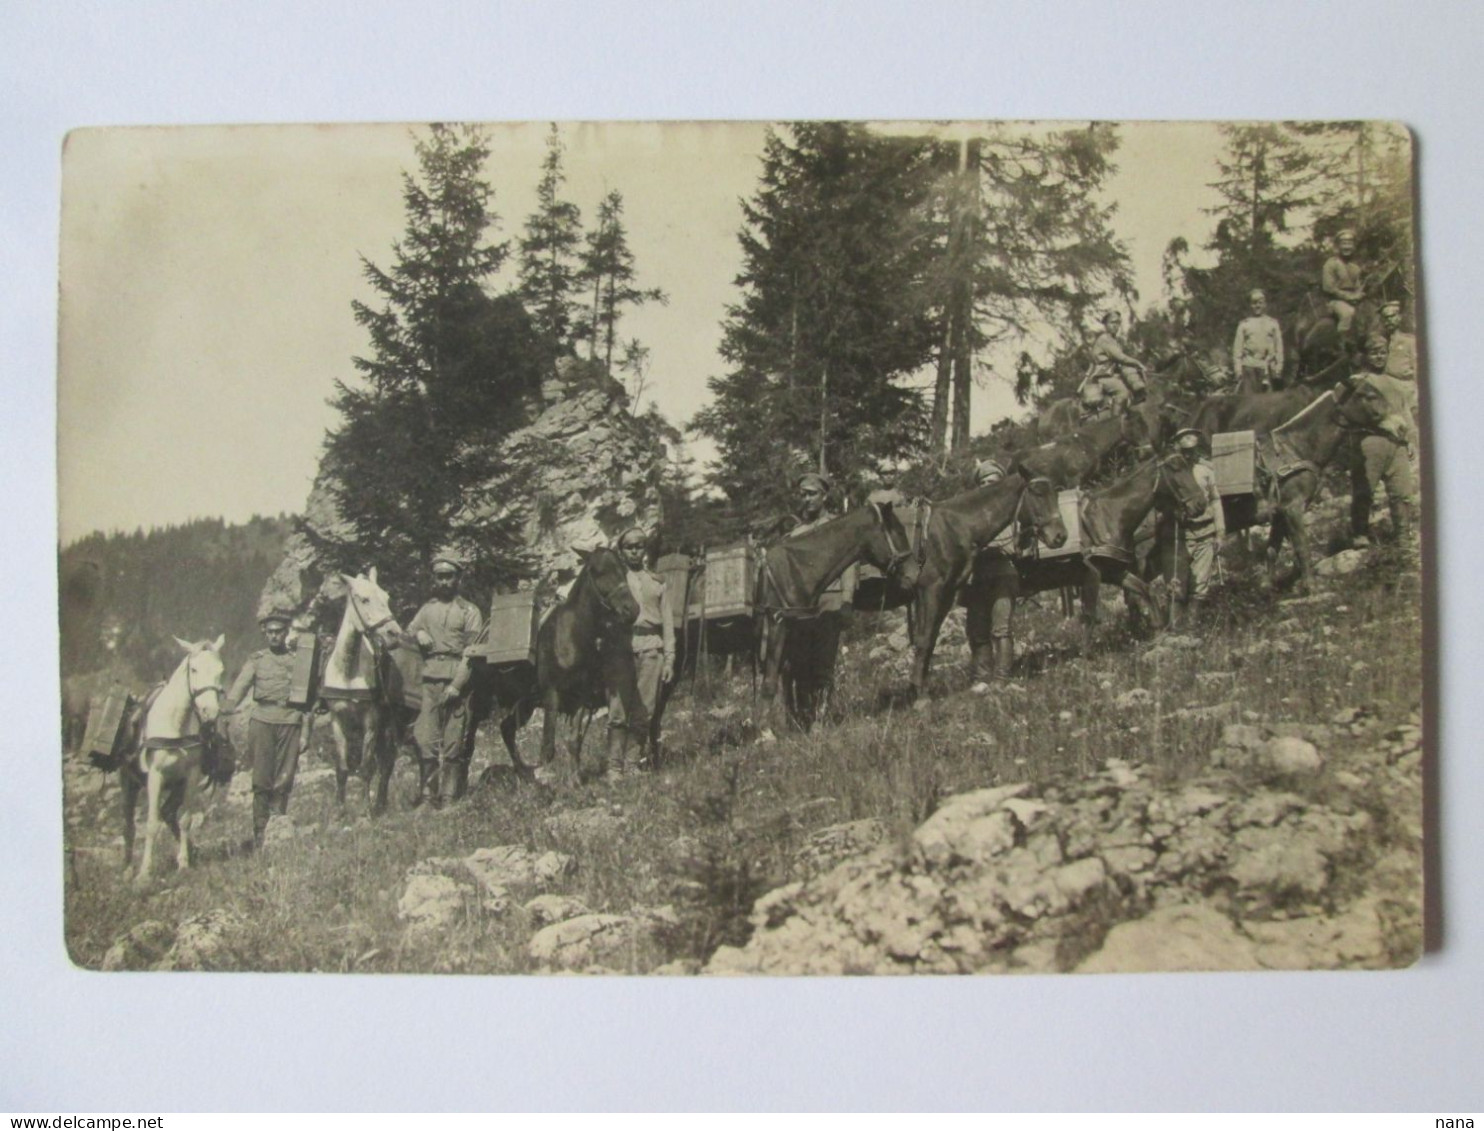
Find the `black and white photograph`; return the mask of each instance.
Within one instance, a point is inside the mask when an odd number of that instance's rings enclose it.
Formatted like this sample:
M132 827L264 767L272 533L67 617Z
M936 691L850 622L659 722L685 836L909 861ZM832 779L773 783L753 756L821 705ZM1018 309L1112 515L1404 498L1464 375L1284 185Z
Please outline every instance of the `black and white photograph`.
M1423 953L1424 604L1429 428L1412 131L1399 121L564 121L81 128L67 135L61 161L57 542L64 937L70 962L88 971L469 975L841 975L1383 970L1412 966Z

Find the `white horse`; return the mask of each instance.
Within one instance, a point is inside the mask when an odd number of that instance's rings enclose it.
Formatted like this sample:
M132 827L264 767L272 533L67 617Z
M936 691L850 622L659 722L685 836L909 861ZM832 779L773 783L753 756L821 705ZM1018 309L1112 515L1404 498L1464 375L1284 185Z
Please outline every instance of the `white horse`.
M216 640L192 643L175 638L186 654L150 706L144 720L137 763L145 781L147 799L144 850L135 882L142 884L149 880L155 841L162 823L162 800L167 789L182 794L178 817L169 822L179 841L177 863L180 870L190 867L190 836L203 820L200 803L203 743L202 727L214 724L219 714L222 691L223 663L220 653L225 637L220 635ZM132 817L131 798L126 803Z
M402 690L389 664L382 662L388 650L399 644L403 632L391 613L388 595L379 587L374 566L365 576L338 575L345 588L345 610L321 681L320 697L329 706L336 763L337 800L344 804L349 773L360 772L368 787L373 758L381 771L374 811L384 810L395 745L382 731L399 720L387 717L399 709Z

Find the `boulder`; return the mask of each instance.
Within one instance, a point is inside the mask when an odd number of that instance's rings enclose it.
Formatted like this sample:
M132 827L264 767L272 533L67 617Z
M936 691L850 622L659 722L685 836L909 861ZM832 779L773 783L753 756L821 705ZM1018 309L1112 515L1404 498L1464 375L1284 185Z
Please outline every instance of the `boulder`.
M1367 555L1365 551L1357 549L1348 549L1316 562L1313 571L1320 576L1327 577L1348 575L1355 572L1364 566Z
M590 909L580 900L574 897L549 893L536 896L527 902L523 908L533 924L539 927L561 922L591 913Z
M638 919L622 915L589 913L547 926L535 934L528 945L528 953L533 960L542 966L570 969L581 969L595 962L616 959L621 960L630 955L643 929Z
M155 964L155 969L201 971L251 969L251 964L244 948L250 924L244 915L220 907L187 917L178 924L172 948Z
M922 858L928 865L945 866L955 859L982 860L1014 846L1017 824L1014 815L1002 808L1003 803L1028 791L1028 784L1018 784L981 790L951 798L913 833L913 845Z
M452 924L462 914L466 901L474 893L467 887L459 884L446 875L422 873L410 875L398 903L397 914L407 925L410 930L424 932L442 929Z
M148 920L136 925L114 941L105 954L100 965L102 971L139 970L152 968L168 952L175 938L175 930L168 925L157 920Z
M1258 966L1257 949L1226 917L1204 903L1161 908L1142 918L1117 925L1108 932L1101 948L1075 968L1080 973L1249 970Z
M1286 736L1272 738L1266 745L1263 752L1263 760L1267 767L1279 774L1296 775L1310 775L1316 773L1322 768L1323 758L1314 744L1301 738Z

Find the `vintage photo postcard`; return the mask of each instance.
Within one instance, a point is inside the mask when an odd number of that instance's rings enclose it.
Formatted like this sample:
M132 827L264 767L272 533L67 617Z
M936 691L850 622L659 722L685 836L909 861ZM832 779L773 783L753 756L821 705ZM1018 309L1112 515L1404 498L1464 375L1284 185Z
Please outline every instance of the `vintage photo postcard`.
M1422 637L1419 359L1412 137L1391 122L818 122L536 123L89 129L68 136L63 160L59 406L61 744L66 944L73 963L98 970L819 975L1394 968L1422 951Z

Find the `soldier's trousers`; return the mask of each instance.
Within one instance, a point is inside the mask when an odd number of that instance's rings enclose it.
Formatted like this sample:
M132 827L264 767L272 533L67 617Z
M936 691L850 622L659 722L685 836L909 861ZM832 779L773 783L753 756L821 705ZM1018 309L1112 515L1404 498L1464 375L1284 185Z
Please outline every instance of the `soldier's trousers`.
M255 795L265 799L264 810L269 805L279 814L285 814L300 755L301 723L270 723L255 718L249 720L248 745L252 766L252 788Z
M1243 365L1239 373L1237 392L1243 395L1258 393L1277 386L1276 380L1270 376L1269 372L1265 366L1251 365Z
M972 580L965 592L966 603L965 632L971 649L990 643L993 638L1010 638L1013 633L1013 622L1015 603L1019 593L1019 580L1012 564L1008 571Z
M1351 303L1340 300L1330 300L1329 308L1335 319L1337 332L1342 336L1349 333L1357 308Z
M1219 547L1213 522L1192 528L1182 524L1179 529L1179 561L1188 575L1184 591L1184 600L1204 601L1209 595Z
M789 620L782 664L782 678L784 705L790 719L803 729L808 730L827 701L833 684L843 623L842 614L835 612L825 612L815 617Z
M441 701L449 682L440 680L425 680L422 686L422 701L421 710L413 729L413 736L419 751L420 758L425 764L449 766L465 762L468 756L465 740L469 715L468 695L463 696L449 703Z
M651 721L657 708L663 683L664 655L661 647L625 654L614 652L604 658L609 732L627 730L629 735L627 757L635 759L643 756L650 734Z

